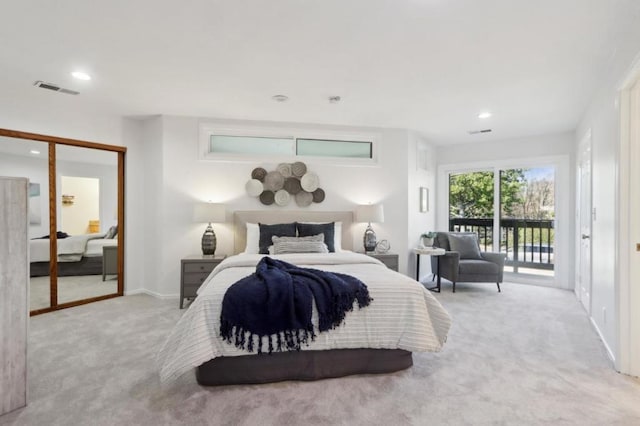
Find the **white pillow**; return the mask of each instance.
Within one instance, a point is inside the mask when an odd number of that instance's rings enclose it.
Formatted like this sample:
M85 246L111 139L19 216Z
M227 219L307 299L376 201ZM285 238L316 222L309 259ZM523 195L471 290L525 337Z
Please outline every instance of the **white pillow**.
M259 243L260 231L258 223L246 223L246 246L245 250L242 254L259 254Z
M335 252L340 252L344 251L342 247L342 221L334 221L334 248ZM329 222L300 222L298 223L313 224L320 224L331 223Z

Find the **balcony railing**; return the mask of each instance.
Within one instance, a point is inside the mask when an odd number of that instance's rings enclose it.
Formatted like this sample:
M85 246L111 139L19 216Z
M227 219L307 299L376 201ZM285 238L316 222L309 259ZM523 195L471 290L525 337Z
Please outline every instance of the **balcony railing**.
M500 252L507 254L506 265L512 266L514 272L518 272L518 267L549 270L554 270L554 220L516 219L500 219ZM449 231L464 232L474 232L478 234L480 245L484 251L493 251L493 218L454 218L449 221Z

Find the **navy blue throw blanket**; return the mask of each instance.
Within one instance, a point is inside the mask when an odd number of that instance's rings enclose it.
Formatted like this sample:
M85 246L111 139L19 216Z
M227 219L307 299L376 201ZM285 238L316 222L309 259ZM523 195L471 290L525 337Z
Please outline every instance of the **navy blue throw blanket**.
M290 350L300 350L301 344L307 344L316 337L311 319L314 299L319 315L319 331L322 332L339 326L344 319L347 311L352 311L355 299L360 309L368 305L371 301L367 287L361 280L348 275L298 267L292 264L264 256L256 266L256 272L238 281L227 290L222 303L220 334L223 339L241 349L254 353L254 336L258 338L257 353L263 352L262 337L269 336L268 352Z

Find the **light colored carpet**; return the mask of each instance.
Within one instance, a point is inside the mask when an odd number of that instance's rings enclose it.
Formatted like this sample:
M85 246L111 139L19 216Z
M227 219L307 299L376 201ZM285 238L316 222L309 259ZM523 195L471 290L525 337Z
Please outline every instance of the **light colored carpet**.
M59 304L88 298L117 293L117 276L113 275L107 275L105 281L102 281L102 275L87 275L85 276L78 276L58 277L58 302ZM30 309L32 310L50 307L50 276L44 276L42 277L31 277L30 282Z
M640 425L640 381L617 373L612 369L601 344L572 293L548 288L505 284L501 294L491 285L460 285L454 295L449 290L437 295L455 319L447 343L440 354L415 354L413 368L395 374L376 376L359 376L313 382L285 382L277 384L205 388L198 386L191 372L174 383L161 385L153 361L158 347L181 314L177 301L160 300L144 295L122 297L31 318L30 357L30 405L0 418L1 425L288 425L428 425L494 424L509 425L563 424L580 425Z

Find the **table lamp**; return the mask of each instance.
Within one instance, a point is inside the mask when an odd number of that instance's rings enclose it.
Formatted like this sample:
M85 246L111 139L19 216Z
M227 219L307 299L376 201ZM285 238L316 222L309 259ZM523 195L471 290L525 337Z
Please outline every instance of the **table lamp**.
M202 249L203 255L214 255L216 249L217 241L215 233L211 225L213 223L221 223L225 221L226 215L225 206L222 204L218 204L206 202L196 203L194 210L194 222L201 223L209 223L202 237Z
M384 213L382 204L371 204L367 205L359 205L356 209L356 221L369 223L364 233L363 242L364 248L366 253L374 252L377 244L377 240L376 235L371 226L371 222L382 223L384 222Z

